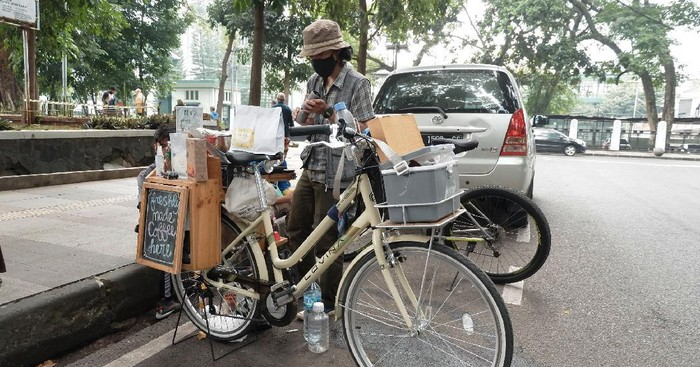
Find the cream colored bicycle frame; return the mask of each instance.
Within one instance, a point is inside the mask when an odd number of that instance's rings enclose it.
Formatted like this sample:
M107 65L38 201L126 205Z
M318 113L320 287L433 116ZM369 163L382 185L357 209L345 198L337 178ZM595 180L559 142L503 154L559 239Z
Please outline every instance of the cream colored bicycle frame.
M346 246L353 242L366 227L379 225L381 219L367 174L361 174L352 185L345 190L336 205L340 214L348 209L356 196L358 186L366 209L334 244L315 264L294 287L293 298L299 298L310 284L318 279L338 257L342 255ZM265 208L257 219L249 223L238 237L223 250L222 254L227 253L248 236L258 231L261 224L264 226L265 236L273 266L274 282L278 283L283 281L281 269L287 269L298 263L316 244L321 237L333 226L338 224L327 215L295 252L288 259L280 259L275 241L269 208ZM414 309L418 309L418 300L405 277L399 263L394 267L390 266L386 258L381 230L373 230L372 246L367 248L348 266L348 270L366 253L374 251L386 284L408 328L413 328L413 323L393 278L389 269L397 270L396 275L403 291L411 302ZM257 240L253 239L250 247L259 267L258 272L260 279L269 280L264 254L257 244ZM254 291L232 286L208 278L209 284L258 300L261 300L260 294ZM386 242L405 240L428 242L430 237L418 235L401 235L390 239ZM343 287L347 274L347 269L342 276L339 292ZM340 309L336 300L336 318L340 317Z

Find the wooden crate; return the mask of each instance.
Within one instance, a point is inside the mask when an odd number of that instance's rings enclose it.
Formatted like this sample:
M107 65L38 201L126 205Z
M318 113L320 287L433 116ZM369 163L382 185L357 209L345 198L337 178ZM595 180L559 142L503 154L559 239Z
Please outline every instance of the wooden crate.
M219 158L207 157L208 181L197 182L193 179L177 179L171 180L155 176L155 171L145 181L159 184L177 186L187 188L188 194L190 256L190 264L182 264L181 268L188 271L205 269L213 267L219 264L221 260L221 203L224 197L222 188L221 165Z

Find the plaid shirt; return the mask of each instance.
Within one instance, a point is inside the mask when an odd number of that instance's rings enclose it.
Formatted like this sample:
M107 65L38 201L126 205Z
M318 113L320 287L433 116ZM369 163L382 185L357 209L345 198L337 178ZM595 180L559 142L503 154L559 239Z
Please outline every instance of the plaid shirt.
M354 118L361 122L374 118L370 85L368 78L353 69L349 62L345 63L339 74L327 92L324 91L323 80L319 75L313 74L307 83L307 94L314 90L319 93L327 104L331 106L338 102L344 101ZM312 148L308 147L301 154L304 166L309 172L311 181L325 183L326 161L329 147L317 146ZM316 134L311 136L310 142L329 141L328 136L321 134ZM327 124L332 123L317 113L313 124Z

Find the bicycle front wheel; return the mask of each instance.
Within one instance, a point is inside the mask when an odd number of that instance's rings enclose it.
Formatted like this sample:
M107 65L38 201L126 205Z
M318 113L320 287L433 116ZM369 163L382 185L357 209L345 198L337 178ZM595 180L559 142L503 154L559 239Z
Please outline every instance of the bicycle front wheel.
M497 284L517 282L533 275L543 266L550 252L551 236L549 225L543 213L532 200L513 190L500 187L483 187L467 191L461 199L462 205L468 211L444 228L443 234L447 239L445 243L456 250L465 252L470 260L481 269Z
M199 330L206 332L212 339L227 341L234 340L242 337L254 326L255 320L260 319L260 302L252 298L240 296L233 292L215 288L206 282L199 270L192 272L183 272L172 276L174 288L179 300L183 300L183 308L188 317ZM243 240L231 251L223 257L221 267L232 274L243 275L258 279L258 268L248 242ZM239 235L240 231L222 212L221 225L221 248L224 249ZM229 285L241 287L240 283L232 282Z
M386 282L374 253L368 253L350 269L339 300L343 314L344 334L355 362L361 366L509 366L512 356L512 327L505 304L492 283L485 274L463 257L444 245L433 244L431 251L426 244L414 242L403 242L391 245L392 254L397 261L390 271L413 325L409 328L400 313Z

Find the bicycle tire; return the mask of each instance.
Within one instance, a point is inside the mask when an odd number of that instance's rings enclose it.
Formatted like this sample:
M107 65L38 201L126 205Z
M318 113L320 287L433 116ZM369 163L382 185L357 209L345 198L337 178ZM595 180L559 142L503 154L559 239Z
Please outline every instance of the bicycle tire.
M258 300L246 297L242 298L232 292L228 293L213 287L207 287L198 270L193 272L183 272L172 275L172 283L178 299L182 301L184 311L193 324L200 330L208 334L212 339L224 341L236 340L246 335L252 328L256 327L260 316L262 306ZM232 272L257 278L259 274L259 268L252 253L249 242L244 239L230 254L227 258L235 257L230 266L225 267ZM222 212L221 223L221 246L222 250L226 247L241 233L237 226ZM207 291L211 291L211 307L207 295L202 293ZM222 267L224 263L222 258Z
M545 263L549 255L551 244L551 234L548 222L544 214L533 201L515 190L502 187L485 186L468 191L461 198L462 206L469 211L481 226L486 228L496 240L471 243L445 240L446 244L460 252L464 251L469 259L489 276L494 283L500 284L517 282L534 275ZM458 237L466 232L473 237L484 237L475 227L467 214L463 214L445 227L442 233L446 236ZM481 214L473 209L477 207Z
M392 269L392 276L416 328L409 330L400 314L384 280L378 261L373 252L367 253L348 270L347 280L342 286L339 302L342 311L344 335L350 352L358 366L510 366L513 350L512 327L506 306L494 285L485 274L465 258L446 246L435 243L430 250L426 243L410 242L390 244L391 251L400 260ZM404 275L416 295L418 307L414 307L397 280L399 275ZM422 310L421 315L415 310Z

